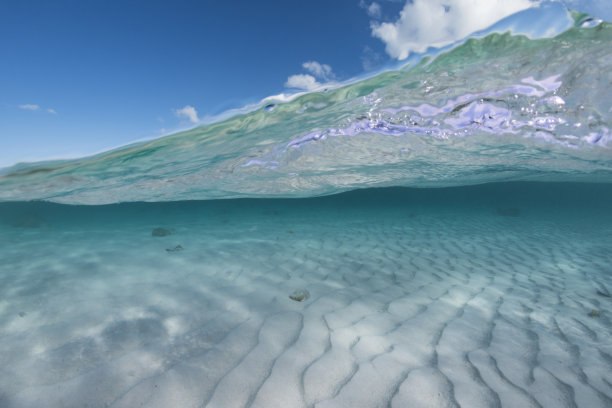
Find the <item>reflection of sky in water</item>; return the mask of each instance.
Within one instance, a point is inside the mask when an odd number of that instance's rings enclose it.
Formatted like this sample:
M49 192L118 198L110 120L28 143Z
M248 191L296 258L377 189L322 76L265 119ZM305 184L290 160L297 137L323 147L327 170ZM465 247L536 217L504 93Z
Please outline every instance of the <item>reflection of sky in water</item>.
M589 14L594 17L603 19L607 21L612 21L612 9L608 0L563 0L562 1L568 8L584 12Z

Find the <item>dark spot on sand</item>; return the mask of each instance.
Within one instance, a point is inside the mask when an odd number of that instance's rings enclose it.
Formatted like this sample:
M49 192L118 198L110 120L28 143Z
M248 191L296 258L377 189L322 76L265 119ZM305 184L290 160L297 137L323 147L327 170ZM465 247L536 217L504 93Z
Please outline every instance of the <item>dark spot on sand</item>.
M184 249L180 244L172 248L167 248L166 251L169 252L175 252L182 251Z
M590 317L594 317L592 318L599 317L600 317L600 312L594 309L592 310L588 313L589 318Z
M310 296L309 292L306 290L296 290L288 296L290 299L298 302L302 302L308 299Z
M20 312L17 314L21 317L25 317L26 316L26 312L21 311L22 312Z
M173 229L168 229L159 227L152 230L152 236L159 237L167 236L172 234L173 233Z
M596 291L597 295L610 298L611 296L606 290L606 292L599 290Z

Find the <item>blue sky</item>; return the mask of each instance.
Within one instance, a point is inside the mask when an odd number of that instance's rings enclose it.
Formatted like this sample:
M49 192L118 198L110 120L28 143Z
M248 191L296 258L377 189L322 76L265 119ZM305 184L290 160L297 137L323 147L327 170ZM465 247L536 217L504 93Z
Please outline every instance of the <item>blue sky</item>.
M192 126L207 116L256 102L269 95L314 88L321 83L341 81L380 67L394 59L400 59L431 44L443 45L452 40L420 23L443 7L440 0L378 0L249 1L221 2L199 1L62 1L2 0L0 4L0 168L19 162L59 157L75 157ZM461 35L483 28L517 9L532 6L533 0L475 0L483 5L498 2L507 6L479 7L469 21L454 14L472 0L448 0L452 10L444 13L445 25Z
M346 79L363 71L362 56L367 54L371 60L374 51L364 54L365 46L376 51L381 64L387 59L381 42L370 35L368 13L354 0L315 1L217 2L195 1L53 1L3 0L0 7L0 168L17 161L59 156L71 156L89 153L192 124L188 117L178 117L174 111L188 105L194 107L200 117L255 102L269 95L283 92L289 75L308 73L301 65L312 60L332 67L335 78Z

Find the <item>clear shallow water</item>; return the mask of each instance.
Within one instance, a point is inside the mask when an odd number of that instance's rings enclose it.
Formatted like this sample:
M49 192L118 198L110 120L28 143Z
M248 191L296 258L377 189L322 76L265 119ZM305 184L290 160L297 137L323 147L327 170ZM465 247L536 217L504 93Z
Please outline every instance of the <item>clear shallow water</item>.
M502 28L520 26L525 16L514 16L496 26L501 30L480 33L462 44L392 70L333 89L302 95L288 103L266 104L250 112L164 138L81 159L17 165L0 171L0 407L513 407L612 407L612 263L611 44L612 26L553 4L534 11L539 23L511 33ZM515 34L535 27L540 39Z
M468 406L473 407L609 407L612 401L612 273L612 213L612 189L606 184L568 183L508 183L438 189L370 189L311 199L228 200L76 206L36 202L0 203L0 407L169 407L386 407ZM297 290L308 295L301 303L289 298Z

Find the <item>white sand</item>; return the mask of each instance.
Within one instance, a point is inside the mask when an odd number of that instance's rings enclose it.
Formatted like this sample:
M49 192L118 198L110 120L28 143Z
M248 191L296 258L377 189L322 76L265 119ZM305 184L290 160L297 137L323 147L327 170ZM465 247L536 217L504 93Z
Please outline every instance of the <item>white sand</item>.
M262 209L174 214L155 213L125 222L111 216L71 225L55 222L41 228L17 228L1 225L2 259L0 267L0 407L365 407L612 407L612 299L596 294L602 288L612 288L611 219L566 221L562 215L523 214L519 217L501 217L490 212L406 211L397 208L386 212L321 208L305 213L281 208L278 212ZM157 238L150 231L159 225L176 229L173 235ZM300 303L287 297L296 289L308 290L310 298ZM185 250L171 253L164 250L180 244ZM600 312L598 318L587 315L593 310Z

